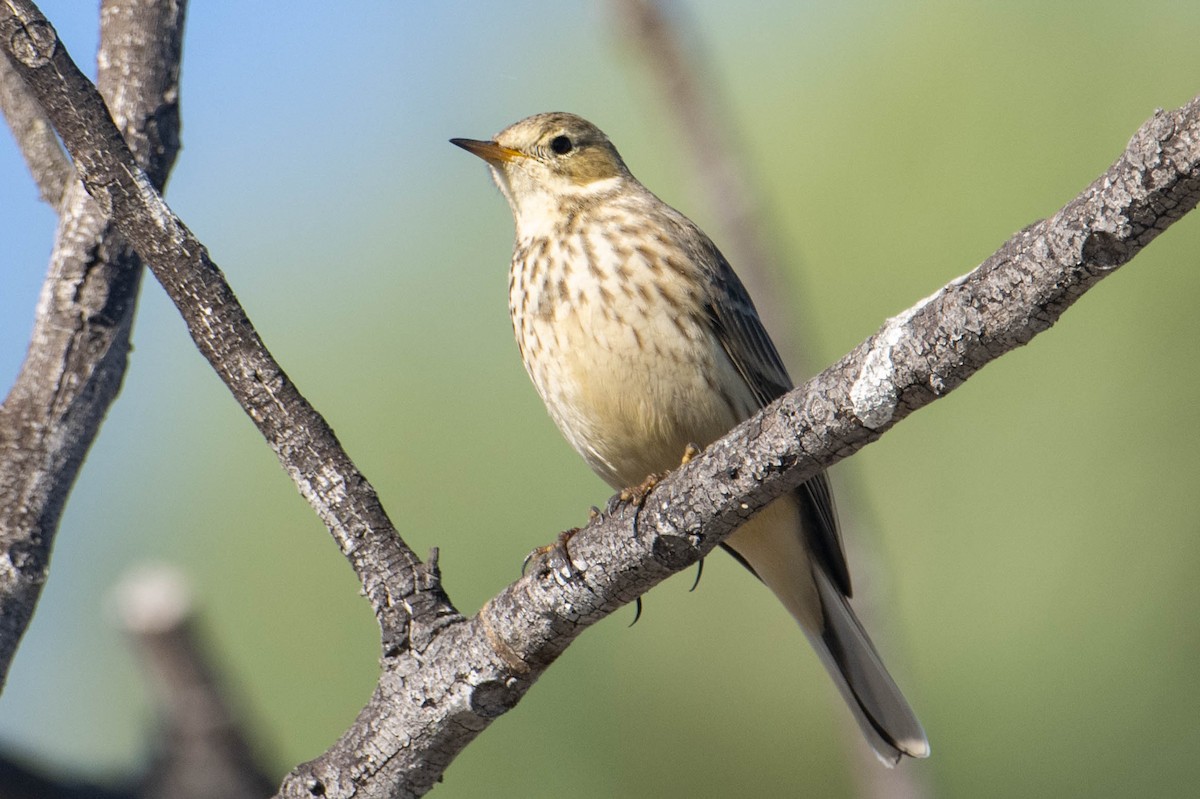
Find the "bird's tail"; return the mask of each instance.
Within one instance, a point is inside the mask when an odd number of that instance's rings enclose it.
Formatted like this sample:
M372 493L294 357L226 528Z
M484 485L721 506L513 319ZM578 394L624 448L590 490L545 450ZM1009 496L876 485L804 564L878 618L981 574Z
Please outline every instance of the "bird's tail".
M846 599L818 566L813 570L822 604L825 624L821 631L804 629L806 634L841 692L876 755L888 766L896 765L903 756L926 758L930 752L927 738L913 711L890 675Z
M895 765L903 756L928 757L930 749L922 726L890 675L845 597L818 563L814 562L800 532L798 509L790 497L774 502L727 540L727 545L761 578L799 623L842 694L872 749L886 765Z

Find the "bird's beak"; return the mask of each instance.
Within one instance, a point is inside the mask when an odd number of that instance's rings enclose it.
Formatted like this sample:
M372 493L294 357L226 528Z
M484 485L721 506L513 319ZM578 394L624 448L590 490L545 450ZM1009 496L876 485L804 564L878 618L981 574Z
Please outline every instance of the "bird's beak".
M500 146L495 141L484 141L461 138L451 138L451 143L462 148L486 161L494 166L498 166L523 156L518 151Z

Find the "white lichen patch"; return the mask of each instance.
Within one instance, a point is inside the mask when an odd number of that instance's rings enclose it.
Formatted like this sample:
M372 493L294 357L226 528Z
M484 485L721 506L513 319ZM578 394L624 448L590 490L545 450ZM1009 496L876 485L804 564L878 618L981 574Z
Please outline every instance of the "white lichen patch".
M854 415L869 429L878 429L890 423L896 409L898 398L893 352L896 346L904 337L908 325L913 317L945 292L961 283L968 275L963 275L903 312L889 319L875 337L850 391L850 397Z
M893 348L899 341L903 332L900 317L893 317L876 336L850 391L850 397L854 414L867 428L877 429L887 424L891 419L897 403L897 396L894 376L895 368L891 357Z

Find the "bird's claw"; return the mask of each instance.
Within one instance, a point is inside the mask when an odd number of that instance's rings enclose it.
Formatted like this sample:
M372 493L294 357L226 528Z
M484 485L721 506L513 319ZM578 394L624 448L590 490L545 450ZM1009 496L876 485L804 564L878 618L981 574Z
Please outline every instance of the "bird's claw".
M641 484L623 489L618 496L618 502L623 503L633 503L639 508L643 506L648 495L662 480L666 478L669 472L651 473ZM693 444L688 444L681 458L680 466L688 465L702 451Z
M522 564L522 576L526 573L530 563L535 563L538 575L552 574L561 584L581 575L581 570L572 559L568 549L568 542L581 528L572 528L560 533L554 542L548 545L535 548L525 558Z
M639 507L643 506L648 495L667 475L667 472L649 474L641 484L623 489L618 496L621 503L630 503Z

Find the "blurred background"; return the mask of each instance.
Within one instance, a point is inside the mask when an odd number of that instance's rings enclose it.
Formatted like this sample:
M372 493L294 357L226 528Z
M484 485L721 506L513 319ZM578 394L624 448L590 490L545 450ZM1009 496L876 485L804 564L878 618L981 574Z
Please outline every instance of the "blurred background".
M166 197L225 272L270 347L375 485L405 538L420 553L439 545L447 590L466 614L518 576L522 558L610 495L557 434L522 370L505 311L512 218L481 163L446 143L451 136L485 138L531 112L570 109L601 125L646 185L724 240L676 125L609 4L508 2L499 13L476 4L363 2L336 18L324 2L191 4L183 68L183 149ZM834 470L866 623L928 730L934 757L908 766L921 790L941 796L1181 796L1195 788L1200 743L1200 514L1196 507L1200 449L1188 423L1197 399L1194 304L1200 293L1200 217L1192 214L1069 311L1059 324ZM902 310L979 263L1016 230L1054 211L1103 172L1156 107L1176 108L1200 91L1200 4L1173 0L1128 3L768 2L749 12L732 4L674 3L689 47L709 61L704 88L736 133L787 276L781 324L798 323L806 348L788 359L808 371L823 368ZM148 560L178 563L194 581L205 630L268 760L279 773L320 753L351 723L377 678L378 632L349 567L196 350L155 281L145 283L127 383L83 469L58 536L50 580L0 702L0 746L66 775L124 774L144 758L154 719L135 661L111 620L109 591L125 571ZM696 593L686 573L651 591L640 623L623 611L585 634L514 711L496 722L448 769L438 797L857 795L869 777L848 712L785 611L728 557L712 556ZM23 355L55 225L7 135L0 137L0 382L9 385ZM93 75L98 15L91 3L40 3L85 71Z

